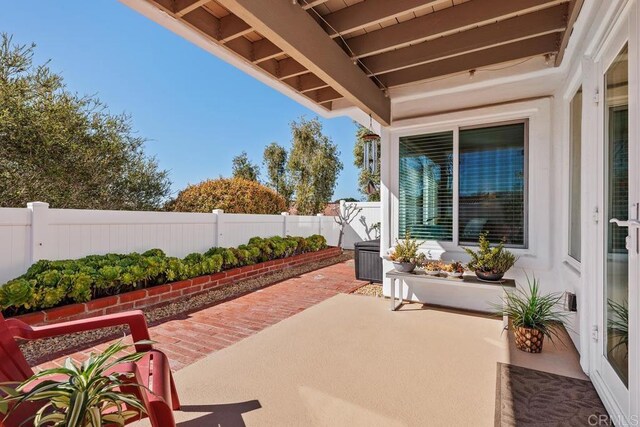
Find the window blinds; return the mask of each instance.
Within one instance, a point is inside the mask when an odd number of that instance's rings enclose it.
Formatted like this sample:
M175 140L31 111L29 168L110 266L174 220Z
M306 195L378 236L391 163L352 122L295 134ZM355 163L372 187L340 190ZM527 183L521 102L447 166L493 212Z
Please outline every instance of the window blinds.
M399 197L399 234L402 239L407 232L414 238L421 240L428 240L451 241L453 233L453 132L443 132L431 134L405 137L400 138L399 149L400 166L399 171L400 176Z
M481 232L487 232L490 241L496 243L503 240L507 246L526 247L525 188L525 122L505 125L468 129L461 129L459 133L459 243L467 244L476 243Z

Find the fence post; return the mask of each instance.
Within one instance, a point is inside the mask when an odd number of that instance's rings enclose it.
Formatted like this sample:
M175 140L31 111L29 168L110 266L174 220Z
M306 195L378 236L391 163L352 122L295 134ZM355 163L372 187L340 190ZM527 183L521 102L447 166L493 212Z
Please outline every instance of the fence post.
M48 227L49 226L48 215L49 204L45 202L31 202L26 205L31 214L31 231L30 252L31 264L45 258L48 251L48 236L49 232Z
M323 213L320 213L316 214L316 216L318 219L318 233L319 235L323 235L322 232L322 220L324 216L324 214Z
M224 223L223 219L224 215L224 211L221 209L212 209L212 214L216 216L216 226L215 247L222 247L223 237L223 231Z
M289 233L288 226L288 222L289 212L282 212L281 215L283 218L283 236L281 237L286 237Z

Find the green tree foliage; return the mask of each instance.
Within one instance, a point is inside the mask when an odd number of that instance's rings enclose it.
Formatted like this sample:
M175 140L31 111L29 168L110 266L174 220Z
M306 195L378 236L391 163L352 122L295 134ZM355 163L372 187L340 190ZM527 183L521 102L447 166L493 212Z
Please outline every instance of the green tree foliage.
M47 64L37 65L33 63L34 45L16 45L7 34L2 34L0 42L0 206L23 207L29 201L43 200L58 208L127 209L146 210L159 208L170 190L168 172L160 169L155 159L146 155L143 150L144 139L134 134L129 116L109 114L107 107L94 96L79 96L66 89L62 76L51 71Z
M267 185L285 198L288 205L290 203L293 195L293 189L287 169L287 164L288 154L285 148L274 142L265 147L263 155L263 161L267 174Z
M210 212L214 209L222 209L228 213L267 214L279 214L287 210L285 199L269 188L254 181L238 178L226 179L222 178L214 180L207 180L195 185L191 185L179 193L177 197L170 207L172 210L183 212Z
M358 125L358 128L356 132L356 141L353 152L354 158L354 165L360 170L358 178L358 186L360 191L367 199L367 201L380 201L380 196L379 192L372 194L368 194L366 190L369 180L372 180L378 187L380 183L380 143L378 140L377 160L378 164L377 171L374 175L369 171L365 169L364 158L365 141L361 137L368 132L368 129L362 126Z
M322 132L322 125L318 119L307 120L302 118L297 122L295 121L291 123L292 136L293 142L287 165L294 186L296 205L299 213L305 215L315 214L323 211L327 203L331 200L338 176L343 167L342 163L339 158L340 153L336 145L326 136Z
M232 174L234 178L239 178L257 182L259 180L260 170L258 165L251 162L248 157L247 153L244 151L239 155L235 156L232 161L233 162L232 169Z

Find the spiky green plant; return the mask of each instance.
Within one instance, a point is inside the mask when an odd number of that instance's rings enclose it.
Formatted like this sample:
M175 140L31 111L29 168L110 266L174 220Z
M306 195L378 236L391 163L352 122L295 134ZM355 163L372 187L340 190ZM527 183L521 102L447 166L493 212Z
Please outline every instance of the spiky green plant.
M139 352L116 358L117 354L131 347L119 341L109 346L102 354L92 354L83 364L76 364L69 357L63 367L44 370L34 375L20 384L5 384L0 386L0 412L7 417L19 406L26 402L39 402L44 404L32 418L34 427L46 426L51 427L94 427L108 425L125 425L126 421L139 416L146 411L140 400L133 394L122 392L122 388L145 387L133 382L134 373L111 372L112 368L117 371L117 364L139 361L145 354ZM147 340L137 344L151 344ZM66 380L60 380L59 376L65 376Z
M396 239L396 244L392 252L389 257L392 261L397 262L407 262L414 263L420 260L421 257L419 257L418 250L420 246L423 242L419 242L411 237L409 232L405 232L405 239Z
M623 303L619 303L609 298L607 302L611 313L611 315L608 320L608 328L610 332L619 339L615 345L611 350L611 352L623 344L628 349L629 338L628 331L628 304L625 300Z
M517 259L512 253L504 248L504 243L502 242L492 248L485 232L480 234L478 244L478 252L465 247L463 249L470 255L471 259L467 266L469 270L497 274L502 274L509 270L515 263Z
M538 330L552 342L556 337L562 342L562 338L559 334L559 326L564 325L567 314L563 312L561 302L563 297L562 293L541 294L539 286L539 280L534 277L531 280L527 274L528 290L518 288L512 292L505 292L505 296L502 299L502 304L496 306L498 315L510 317L513 328L524 327Z

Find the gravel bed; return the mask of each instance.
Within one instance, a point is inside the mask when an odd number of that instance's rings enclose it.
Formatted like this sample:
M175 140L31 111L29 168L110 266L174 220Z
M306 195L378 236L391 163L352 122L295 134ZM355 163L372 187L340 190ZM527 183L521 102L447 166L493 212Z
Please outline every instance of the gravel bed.
M377 283L370 283L360 288L353 292L353 294L363 295L370 296L379 297L383 297L382 289L382 285Z
M353 259L353 251L345 251L340 255L324 260L295 267L261 276L235 282L220 289L214 289L205 293L193 296L165 305L144 310L148 323L152 325L176 318L183 317L189 313L214 305L222 301L229 300L258 289L331 265ZM78 351L88 349L102 342L122 336L128 333L128 327L122 326L66 335L33 341L25 341L18 343L28 362L33 366Z

